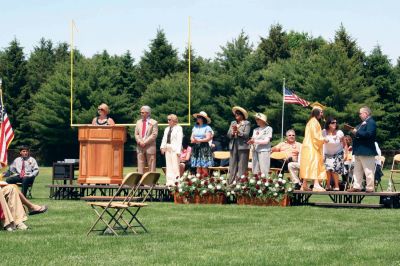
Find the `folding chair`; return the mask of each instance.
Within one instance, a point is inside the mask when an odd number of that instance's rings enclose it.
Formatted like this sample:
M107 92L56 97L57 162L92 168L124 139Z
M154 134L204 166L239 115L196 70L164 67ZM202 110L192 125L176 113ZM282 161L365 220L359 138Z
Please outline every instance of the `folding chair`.
M144 203L151 193L157 182L160 176L160 173L148 172L141 177L140 181L137 181L140 174L136 173L132 173L127 175L117 192L109 202L87 202L94 210L98 216L98 218L87 234L93 231L101 231L104 235L108 229L110 231L115 235L119 235L115 230L122 230L125 234L129 228L133 233L137 234L133 227L139 227L143 228L145 232L149 232L147 230L137 217L141 208L148 205ZM123 201L114 200L125 184L131 188L130 191ZM141 202L132 201L138 198L134 197L135 193L142 187L140 186L144 186L148 189ZM106 226L98 230L94 229L99 221L102 221ZM136 221L139 225L133 225L132 221ZM109 216L108 220L105 219L105 215ZM97 209L103 210L100 213Z
M115 209L113 214L109 209L109 208L113 209L112 204L118 200L123 200L123 202L130 201L134 196L139 186L139 183L143 175L139 173L128 173L124 178L121 184L114 195L111 198L107 196L97 196L87 197L83 200L88 200L87 204L91 206L97 215L98 217L93 225L90 229L87 235L93 231L102 231L104 235L106 230L110 230L112 232L116 235L118 234L114 230L110 225L113 220L120 210L119 209ZM106 225L106 227L96 230L94 228L100 220ZM129 188L129 193L124 197L119 196L122 191L126 188L127 185ZM102 217L107 214L112 218L107 222L104 217ZM103 202L108 201L109 202Z
M283 160L283 164L282 164L281 168L270 168L270 172L272 173L273 172L278 174L278 175L282 173L286 163L287 163L288 158L288 154L285 152L272 152L270 158L273 159L279 160Z
M383 175L383 171L382 170L384 166L385 161L385 157L383 156L375 156L375 160L380 162L380 165L376 164L375 165L374 175L375 181L375 191L379 190L378 189L379 186L382 192L383 190L381 182L381 179ZM379 174L379 178L378 176Z
M222 160L229 159L230 157L230 152L228 151L216 151L212 153L214 154L213 155L214 159ZM221 166L217 166L215 167L209 167L208 169L212 171L218 171L219 174L224 173L228 173L229 169L229 167Z
M396 191L395 184L400 184L399 182L394 182L394 181L393 177L395 173L396 174L400 173L400 169L396 168L397 166L398 168L398 164L400 161L400 154L396 154L393 159L392 167L391 168L390 172L391 172L389 180L389 187L392 186L394 190L395 191Z

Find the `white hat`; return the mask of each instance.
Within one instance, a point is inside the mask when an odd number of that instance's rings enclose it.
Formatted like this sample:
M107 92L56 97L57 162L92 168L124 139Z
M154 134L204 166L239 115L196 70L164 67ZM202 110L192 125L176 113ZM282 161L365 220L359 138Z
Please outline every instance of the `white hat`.
M200 116L201 117L205 118L207 120L207 124L210 124L211 122L211 118L209 118L206 112L202 111L201 112L193 114L194 115L192 116L196 118Z

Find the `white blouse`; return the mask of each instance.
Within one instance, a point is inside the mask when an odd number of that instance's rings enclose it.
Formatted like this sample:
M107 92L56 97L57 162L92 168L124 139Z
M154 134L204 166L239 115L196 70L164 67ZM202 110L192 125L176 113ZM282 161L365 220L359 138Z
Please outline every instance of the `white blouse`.
M326 130L324 129L322 133L324 138L328 139L329 142L324 144L324 154L329 155L334 155L342 151L343 151L344 148L341 141L344 136L344 134L341 130L337 130L335 135L328 135Z

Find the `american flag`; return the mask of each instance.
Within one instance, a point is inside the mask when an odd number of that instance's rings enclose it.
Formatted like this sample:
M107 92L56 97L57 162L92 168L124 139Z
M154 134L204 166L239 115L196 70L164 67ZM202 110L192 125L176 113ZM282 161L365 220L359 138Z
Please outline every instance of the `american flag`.
M14 137L14 133L11 126L9 119L5 110L3 106L0 103L0 121L1 125L0 138L0 164L2 169L8 165L7 156L7 151L10 144Z
M290 90L286 88L284 88L284 93L285 91L284 98L284 102L286 103L299 104L303 106L304 107L306 107L311 104L307 101L299 97L293 92Z

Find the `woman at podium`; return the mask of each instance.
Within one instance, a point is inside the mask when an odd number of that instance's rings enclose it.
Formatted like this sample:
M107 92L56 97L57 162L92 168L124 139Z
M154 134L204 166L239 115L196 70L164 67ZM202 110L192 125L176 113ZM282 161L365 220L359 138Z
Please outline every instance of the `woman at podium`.
M97 111L98 112L98 116L92 119L92 125L101 126L111 126L115 125L115 123L112 118L108 117L109 113L109 106L104 103L103 103L99 105Z

